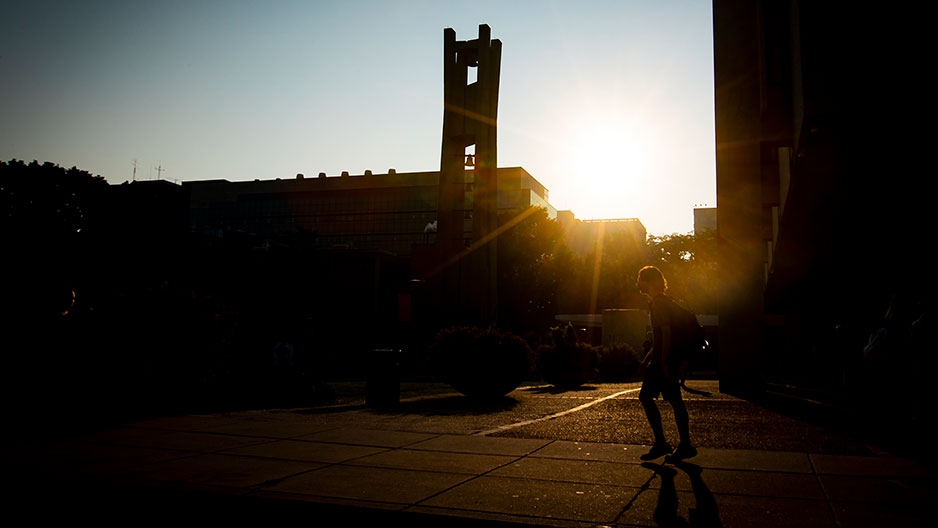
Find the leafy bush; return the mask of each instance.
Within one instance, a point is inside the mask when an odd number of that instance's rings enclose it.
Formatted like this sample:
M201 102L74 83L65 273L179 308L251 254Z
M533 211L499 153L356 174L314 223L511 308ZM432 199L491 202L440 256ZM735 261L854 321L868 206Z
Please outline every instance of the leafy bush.
M600 378L604 381L625 381L637 374L637 370L642 357L634 348L627 344L601 347L599 354L599 372Z
M518 387L530 372L533 353L526 341L516 335L495 329L459 326L445 329L437 333L431 345L432 362L437 373L456 390L469 397L480 399L490 399L502 397Z
M546 382L560 388L575 388L595 378L598 355L597 350L587 343L579 341L572 324L569 323L551 328L548 342L539 346L537 350L537 371Z

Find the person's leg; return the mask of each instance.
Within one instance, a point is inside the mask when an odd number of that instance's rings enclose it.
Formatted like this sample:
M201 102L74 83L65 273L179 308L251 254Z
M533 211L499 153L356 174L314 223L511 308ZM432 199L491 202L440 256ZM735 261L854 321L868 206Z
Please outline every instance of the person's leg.
M689 426L689 415L683 399L677 398L669 402L673 410L680 439L680 444L685 445L690 445Z
M644 460L649 460L669 453L673 450L670 445L666 440L664 433L661 415L655 399L660 393L660 378L655 376L654 373L648 373L643 381L642 387L639 394L639 400L642 405L653 434L654 439L654 443L649 452L640 457Z
M660 411L654 399L648 398L644 398L640 396L639 400L643 407L654 437L655 444L666 443Z
M670 387L662 394L672 407L680 439L678 446L671 456L683 459L695 456L697 452L690 439L689 428L689 414L680 392L680 386L676 383L674 387Z

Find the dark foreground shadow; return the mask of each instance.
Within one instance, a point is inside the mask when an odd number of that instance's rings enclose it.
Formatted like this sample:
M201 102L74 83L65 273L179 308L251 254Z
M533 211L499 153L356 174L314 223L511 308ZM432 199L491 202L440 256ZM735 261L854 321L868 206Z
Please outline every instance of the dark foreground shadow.
M482 399L469 397L462 395L454 395L402 402L394 408L386 409L377 409L376 412L393 412L411 414L419 414L431 416L448 415L481 415L511 410L519 405L519 401L509 396Z
M558 386L552 385L541 386L522 388L523 391L538 394L549 394L554 395L569 392L592 391L598 388L594 385L588 385L568 386L562 385Z
M482 415L499 412L508 411L516 407L521 402L509 396L485 399L473 398L462 395L448 395L391 403L370 407L369 411L378 414L413 414L431 416L465 416ZM291 411L300 414L319 414L327 412L341 412L347 409L339 408L329 409L316 408L312 409L296 409Z
M420 414L430 416L451 415L464 416L481 415L511 410L521 402L509 396L505 396L494 398L474 398L461 395L453 395L402 402L395 407L384 409L376 409L375 412L387 412L411 414Z
M681 386L684 391L690 394L692 394L707 397L711 397L713 396L712 392L692 388L682 384Z
M673 461L672 466L649 462L642 463L641 466L653 471L652 480L656 475L662 479L657 503L653 518L659 527L693 527L722 528L715 498L702 478L703 468L685 461ZM674 482L678 469L687 474L690 479L696 507L689 509L689 519L685 519L678 514L678 508L679 502Z

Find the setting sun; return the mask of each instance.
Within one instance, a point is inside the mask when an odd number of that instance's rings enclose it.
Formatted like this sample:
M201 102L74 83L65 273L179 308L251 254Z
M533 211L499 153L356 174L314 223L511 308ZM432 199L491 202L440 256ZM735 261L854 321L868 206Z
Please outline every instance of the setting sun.
M606 174L611 185L618 175L637 176L643 172L646 167L641 150L634 135L623 127L607 123L603 123L590 130L583 130L579 140L571 153L575 164L581 171L591 174Z
M622 211L631 210L626 204L634 204L646 198L643 194L646 189L649 176L649 166L647 158L647 147L643 144L640 133L630 127L628 123L611 117L582 122L570 132L569 148L565 156L569 174L573 175L576 181L591 182L587 185L576 185L576 193L582 196L576 200L581 203L588 203L589 207L577 215L586 218L605 218L622 217Z

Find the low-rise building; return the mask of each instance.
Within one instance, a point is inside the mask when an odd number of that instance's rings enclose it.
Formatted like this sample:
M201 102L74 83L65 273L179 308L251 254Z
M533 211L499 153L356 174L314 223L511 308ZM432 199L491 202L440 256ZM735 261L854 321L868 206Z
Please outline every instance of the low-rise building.
M360 175L327 176L323 173L311 178L298 174L296 178L237 182L222 180L191 181L183 183L190 197L190 228L194 232L223 238L227 233L248 233L271 244L292 236L303 236L317 248L342 248L385 251L398 256L410 256L414 245L426 245L435 242L436 234L440 173L436 171L399 173L392 169L384 174L373 174L370 170ZM498 169L498 211L507 211L536 206L545 208L552 219L557 217L556 209L549 204L545 187L521 167ZM465 237L471 237L471 171L467 171L466 215Z

